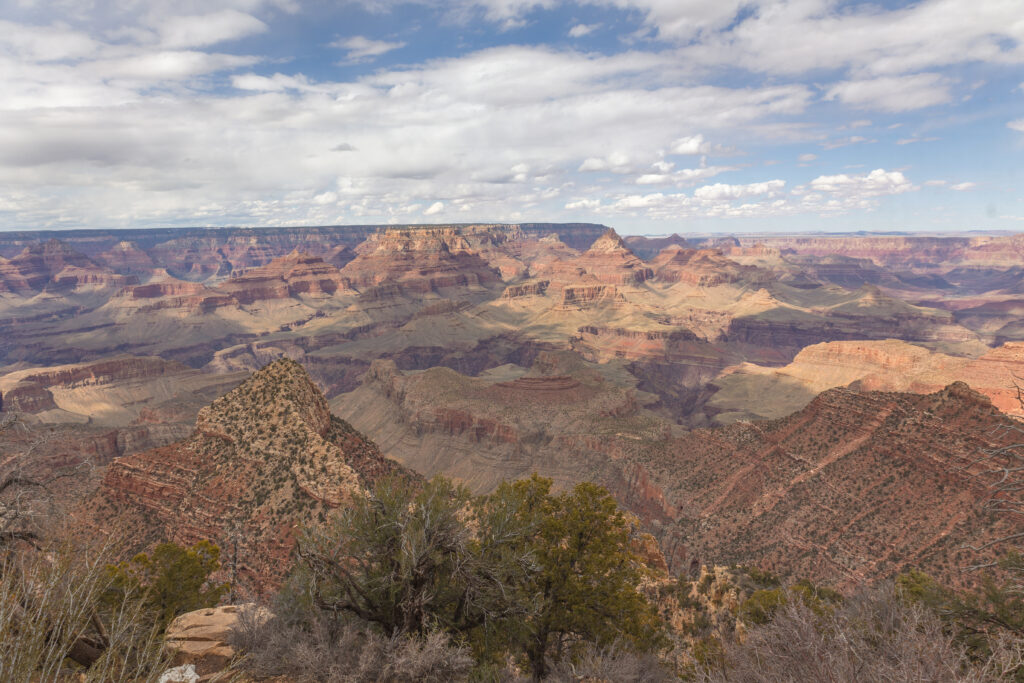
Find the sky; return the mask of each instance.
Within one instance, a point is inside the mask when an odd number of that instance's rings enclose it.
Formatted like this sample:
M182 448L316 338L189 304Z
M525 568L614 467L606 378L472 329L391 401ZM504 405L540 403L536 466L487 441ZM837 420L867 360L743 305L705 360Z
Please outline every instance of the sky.
M703 232L1024 230L1024 7L1021 0L940 0L863 2L840 0L155 0L1 0L0 5L0 230L246 225L267 226L388 223L593 222L614 226L622 235Z

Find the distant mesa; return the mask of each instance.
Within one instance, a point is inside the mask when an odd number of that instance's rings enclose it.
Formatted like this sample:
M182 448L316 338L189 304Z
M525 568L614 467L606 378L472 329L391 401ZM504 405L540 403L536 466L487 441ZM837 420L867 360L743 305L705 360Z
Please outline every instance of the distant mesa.
M261 300L283 299L300 296L325 297L350 287L349 283L336 267L320 258L296 250L285 256L274 259L269 264L238 273L220 285L218 290L230 296L245 306Z
M0 259L0 291L24 295L29 295L48 289L68 291L83 287L112 287L123 286L132 280L101 266L56 238L28 246L18 255L10 259Z
M641 283L653 276L653 271L630 250L614 230L609 229L585 252L577 260L577 264L600 282L610 284L628 284Z
M384 285L390 286L405 294L423 294L443 289L492 286L502 282L499 273L489 266L473 249L470 238L481 239L481 233L453 228L392 228L373 236L357 250L358 256L339 271L353 286L362 290ZM486 238L492 231L481 231Z
M775 279L769 271L753 266L745 266L726 258L719 249L690 249L677 245L671 245L662 250L650 263L654 273L654 277L660 281L672 283L681 282L700 287L711 287L729 283L743 282L752 285L762 285Z

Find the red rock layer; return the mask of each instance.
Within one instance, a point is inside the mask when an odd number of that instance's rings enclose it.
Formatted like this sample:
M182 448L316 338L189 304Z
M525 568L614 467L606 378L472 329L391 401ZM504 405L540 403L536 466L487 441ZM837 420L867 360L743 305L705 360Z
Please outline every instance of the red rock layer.
M986 449L1013 437L997 428L1013 424L982 396L960 382L940 391L929 395L829 390L791 417L771 421L740 424L711 431L699 429L665 447L666 458L649 458L644 464L653 479L661 485L688 547L675 549L675 566L684 566L692 559L705 563L755 562L774 570L847 585L891 576L908 566L919 566L952 582L970 581L963 568L996 552L972 553L964 545L979 544L1022 529L1020 520L983 514L980 504L991 494L971 464Z
M487 285L500 282L500 276L474 251L470 241L459 228L404 228L386 230L370 239L359 248L359 256L344 267L340 273L357 288L375 291L379 297L384 290L374 289L383 286L395 288L395 292L421 294L442 289Z
M302 295L318 297L329 296L347 288L348 284L337 268L317 257L295 251L287 256L275 259L265 266L253 269L236 276L216 288L244 305L263 300L283 299Z
M775 279L768 271L752 266L743 266L723 256L721 251L709 249L695 250L673 245L664 249L650 262L656 279L665 282L682 282L701 287L711 287L729 283L743 282L755 285L760 285Z
M550 271L552 278L570 283L589 279L601 283L619 285L637 284L653 277L653 271L631 252L614 230L609 229L585 252L578 257L570 260L553 262L539 273Z
M381 456L377 447L342 421L330 415L325 400L300 365L284 358L265 367L245 382L200 412L194 433L185 442L117 459L109 466L100 489L87 506L87 516L98 526L120 528L143 545L167 538L186 543L212 538L226 553L237 533L240 580L244 591L259 592L274 585L285 573L297 525L311 522L381 477L401 472L401 467Z
M29 245L18 255L8 260L0 258L0 292L8 292L29 296L51 286L62 291L85 285L110 286L122 286L130 281L100 266L56 239Z

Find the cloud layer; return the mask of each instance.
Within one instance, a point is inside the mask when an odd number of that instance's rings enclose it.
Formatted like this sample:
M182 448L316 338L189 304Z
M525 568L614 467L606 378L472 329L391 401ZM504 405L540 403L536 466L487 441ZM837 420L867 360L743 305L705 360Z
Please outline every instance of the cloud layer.
M648 0L486 0L349 3L345 6L366 22L315 33L320 7L310 2L219 1L100 3L74 13L60 3L38 2L0 16L0 228L226 223L273 224L447 220L620 220L637 229L680 220L876 213L896 196L932 191L974 197L983 186L967 167L949 175L959 181L932 185L914 163L914 151L948 138L937 129L986 116L972 102L974 89L950 65L983 65L998 77L1024 61L1024 26L1017 1L926 0L895 10L821 0L762 1ZM404 16L434 16L454 36L486 34L487 40L425 54L430 38ZM576 12L554 41L533 37L563 4ZM283 51L284 27L301 27L320 42ZM990 128L1019 141L1024 119L1004 120ZM369 31L388 16L393 31Z

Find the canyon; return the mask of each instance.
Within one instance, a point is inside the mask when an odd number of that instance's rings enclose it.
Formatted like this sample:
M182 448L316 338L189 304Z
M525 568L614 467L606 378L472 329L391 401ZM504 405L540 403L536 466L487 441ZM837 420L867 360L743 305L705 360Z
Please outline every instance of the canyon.
M961 546L1015 530L982 510L989 488L964 464L1024 414L1018 387L1024 370L1024 239L1010 235L775 235L623 237L602 224L486 224L417 226L352 226L0 233L0 414L14 426L0 432L5 459L41 473L89 464L91 474L71 488L83 522L92 529L120 529L142 544L161 537L231 543L241 527L253 545L238 548L252 592L275 582L294 540L290 525L315 522L382 476L451 476L482 494L507 479L539 472L563 488L585 479L603 484L655 535L674 573L702 564L746 562L844 585L887 577L912 563L958 583L966 560ZM259 560L256 545L272 549Z

